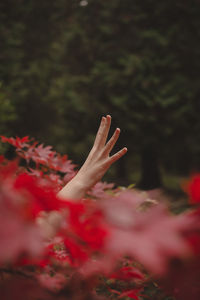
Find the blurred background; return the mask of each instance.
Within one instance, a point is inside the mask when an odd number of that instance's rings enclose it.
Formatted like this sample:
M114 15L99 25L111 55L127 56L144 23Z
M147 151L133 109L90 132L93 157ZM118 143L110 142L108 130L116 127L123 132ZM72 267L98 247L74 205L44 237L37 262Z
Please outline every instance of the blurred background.
M200 170L200 0L169 0L165 1L151 0L41 0L0 0L0 134L7 136L23 136L28 135L47 145L51 145L59 152L68 154L70 159L80 165L86 157L91 146L102 115L111 114L113 119L111 133L117 127L121 128L122 132L115 151L124 146L128 147L128 152L124 158L117 162L104 179L122 185L128 185L135 182L143 189L151 189L162 186L176 190L184 177Z

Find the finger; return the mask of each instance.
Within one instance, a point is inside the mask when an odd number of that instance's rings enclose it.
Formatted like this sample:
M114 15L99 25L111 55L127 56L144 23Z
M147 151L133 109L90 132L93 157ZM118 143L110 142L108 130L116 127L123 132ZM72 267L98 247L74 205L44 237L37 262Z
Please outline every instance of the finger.
M98 146L100 143L101 138L104 130L106 119L105 117L102 117L100 125L98 130L96 136L94 143L94 146Z
M104 146L106 142L110 128L111 122L111 117L112 116L108 115L107 114L106 119L104 130L102 137L101 144L101 146Z
M111 156L109 160L110 164L112 164L119 159L124 155L125 155L128 150L125 146L124 148L119 151L112 156Z
M113 148L117 141L119 137L120 133L120 129L118 128L117 128L114 133L113 135L108 142L105 147L104 153L107 154L109 154Z
M94 146L99 147L103 147L105 145L108 135L110 129L111 121L111 116L109 115L107 115L105 119L105 117L102 118L102 122L101 123L98 131L97 134L95 141Z

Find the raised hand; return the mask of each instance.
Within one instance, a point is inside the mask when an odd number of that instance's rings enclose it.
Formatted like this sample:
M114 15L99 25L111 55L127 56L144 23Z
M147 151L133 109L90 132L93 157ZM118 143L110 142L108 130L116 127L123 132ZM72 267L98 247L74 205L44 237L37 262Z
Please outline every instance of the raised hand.
M75 199L82 198L88 190L100 180L112 164L123 156L127 152L127 148L125 147L110 157L110 153L119 138L120 130L119 128L116 129L112 137L106 143L109 132L111 123L111 116L107 115L106 117L102 117L101 123L98 130L93 146L85 162L77 174L57 195L62 198Z

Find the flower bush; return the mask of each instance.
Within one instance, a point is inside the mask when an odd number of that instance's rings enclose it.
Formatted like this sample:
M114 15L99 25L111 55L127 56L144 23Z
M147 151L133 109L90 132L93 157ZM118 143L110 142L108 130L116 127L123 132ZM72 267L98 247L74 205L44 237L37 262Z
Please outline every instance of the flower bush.
M148 194L131 188L118 188L111 184L99 182L89 191L85 198L75 201L69 199L61 200L56 194L76 173L76 167L66 155L62 156L56 152L49 146L45 146L28 137L20 138L8 138L1 135L1 142L10 144L15 149L16 157L12 162L2 156L0 158L0 294L2 300L24 299L31 300L42 299L47 300L56 299L61 300L68 299L72 300L125 299L173 299L165 297L162 291L176 299L186 300L191 299L195 300L200 299L200 289L199 285L200 273L200 175L195 175L186 186L189 197L190 209L178 215L173 215L164 201L157 201L150 199ZM160 292L152 294L151 285Z

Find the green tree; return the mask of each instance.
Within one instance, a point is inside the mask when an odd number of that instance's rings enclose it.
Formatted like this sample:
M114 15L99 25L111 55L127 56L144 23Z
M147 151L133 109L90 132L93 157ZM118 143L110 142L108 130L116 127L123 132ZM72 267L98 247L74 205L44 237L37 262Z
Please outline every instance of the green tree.
M176 2L168 1L167 3L154 1L111 1L107 2L90 0L87 6L82 7L77 5L72 13L71 21L62 37L63 46L61 60L66 71L61 73L60 78L54 79L58 89L55 98L60 93L60 99L65 107L64 111L67 120L76 127L78 119L87 133L92 132L91 124L95 123L94 116L111 112L118 125L126 130L120 142L127 145L131 154L139 153L141 157L142 177L140 183L143 188L152 188L161 184L158 163L159 159L170 169L180 169L182 162L188 159L195 140L188 144L188 139L191 135L190 125L191 117L195 112L196 97L199 92L197 72L199 68L199 51L193 46L197 45L199 22L198 13L200 9L198 2L194 0L186 4L181 1ZM119 176L124 176L127 181L127 169L123 160L119 166ZM84 121L84 116L87 112L87 122ZM188 64L188 54L191 59ZM127 165L130 159L126 159ZM171 159L171 163L167 157Z

